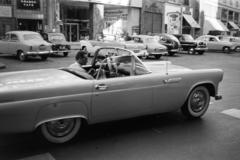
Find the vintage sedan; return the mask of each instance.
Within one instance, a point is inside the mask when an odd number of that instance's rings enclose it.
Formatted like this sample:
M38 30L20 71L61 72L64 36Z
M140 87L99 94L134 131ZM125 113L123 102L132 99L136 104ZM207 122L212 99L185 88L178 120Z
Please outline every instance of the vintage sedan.
M200 55L204 54L204 53L207 49L207 45L204 41L199 39L195 40L194 39L192 36L193 35L185 34L177 34L173 35L175 36L179 39L181 46L181 47L183 51L187 51L189 54L193 54L198 53Z
M145 45L147 50L149 54L149 56L153 56L157 59L161 58L162 55L166 55L167 53L167 47L159 43L157 38L153 36L145 35L135 35L133 36L132 37L132 38L136 44L137 43L143 44Z
M166 46L168 51L168 53L171 57L172 56L179 52L181 45L178 39L174 36L170 34L163 33L161 34L154 34L154 36L156 36L159 42L160 43Z
M240 52L240 37L226 36L218 36L218 37L221 41L225 41L233 43L233 50L236 52Z
M25 61L30 57L34 57L39 56L42 60L46 60L51 52L52 54L51 44L47 42L43 39L39 33L30 31L10 31L5 34L5 38L1 40L0 41L0 53L16 55L20 61Z
M173 111L180 109L185 116L191 119L199 118L203 116L209 107L210 97L214 97L217 100L222 98L218 93L218 87L223 78L223 71L220 69L206 69L194 70L174 65L169 62L147 62L143 63L132 51L120 48L106 47L97 50L91 64L84 66L86 72L77 68L45 69L0 73L0 133L29 132L36 130L40 132L48 141L55 143L63 143L69 141L77 134L83 123L92 124L129 118Z
M142 57L147 57L149 55L146 49L146 46L142 44L136 43L133 41L124 41L120 42L116 41L110 41L104 40L100 41L96 40L81 40L80 43L81 49L86 51L87 53L88 51L89 56L94 56L96 50L102 47L116 47L128 49L133 51L136 55L137 56L141 58Z
M225 41L221 41L217 36L208 35L205 35L198 37L196 40L204 41L207 45L208 50L218 51L222 51L226 53L229 53L235 49L235 47L234 43Z
M63 54L64 57L68 56L68 55L71 50L71 48L69 42L67 42L65 37L64 34L56 32L49 32L47 33L43 33L42 35L44 39L45 40L50 43L52 44L52 48L53 52L54 55Z

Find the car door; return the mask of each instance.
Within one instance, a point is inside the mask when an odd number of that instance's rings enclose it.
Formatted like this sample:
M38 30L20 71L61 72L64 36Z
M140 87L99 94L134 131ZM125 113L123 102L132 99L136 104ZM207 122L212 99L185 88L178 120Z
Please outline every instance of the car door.
M18 36L17 35L12 33L10 36L9 44L8 53L11 54L17 54L17 50L20 48L18 48L19 44L20 41Z
M0 53L8 53L9 46L9 42L10 34L7 33L3 39L1 40L0 41Z
M152 106L152 84L149 78L150 74L141 74L140 71L140 75L131 74L128 76L124 76L111 78L101 79L95 80L95 85L93 89L92 106L92 113L91 117L93 122L100 122L112 120L115 120L143 115L151 113L153 109ZM135 65L134 64L133 60L130 61L131 65ZM126 67L129 65L127 64L124 66Z
M215 37L208 37L208 40L207 45L209 50L219 50L219 49L220 45L219 47L220 44Z

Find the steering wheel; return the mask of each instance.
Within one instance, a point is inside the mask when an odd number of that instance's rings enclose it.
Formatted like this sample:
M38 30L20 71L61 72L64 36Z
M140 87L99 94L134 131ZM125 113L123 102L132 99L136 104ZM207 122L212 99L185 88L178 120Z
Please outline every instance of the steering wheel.
M91 75L95 78L97 74L96 69L92 68L90 70L89 69L87 73Z

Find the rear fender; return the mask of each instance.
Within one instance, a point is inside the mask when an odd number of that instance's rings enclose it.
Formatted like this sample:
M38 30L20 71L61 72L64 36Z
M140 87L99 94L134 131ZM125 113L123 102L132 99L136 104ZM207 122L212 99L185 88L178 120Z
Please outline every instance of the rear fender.
M44 107L42 107L38 113L35 123L35 128L39 127L42 124L50 121L62 119L71 118L82 118L88 121L88 111L87 106L83 103L79 101L66 101L64 102L58 102L50 104Z

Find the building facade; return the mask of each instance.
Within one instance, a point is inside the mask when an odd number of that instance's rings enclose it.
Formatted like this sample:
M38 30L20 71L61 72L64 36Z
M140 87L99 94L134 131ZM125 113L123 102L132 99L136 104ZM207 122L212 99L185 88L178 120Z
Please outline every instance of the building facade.
M195 0L195 3L199 4L199 20L201 27L201 33L204 34L222 34L235 35L239 34L240 20L240 1L238 0L210 0L206 1L200 0Z

